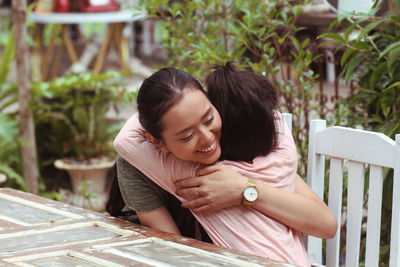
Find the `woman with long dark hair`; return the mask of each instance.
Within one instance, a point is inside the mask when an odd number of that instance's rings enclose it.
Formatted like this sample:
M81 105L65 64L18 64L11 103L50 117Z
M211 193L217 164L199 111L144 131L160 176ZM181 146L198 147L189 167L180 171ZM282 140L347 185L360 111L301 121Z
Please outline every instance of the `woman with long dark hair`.
M215 243L271 258L296 264L307 265L307 261L298 232L275 220L301 227L302 219L313 216L319 219L321 215L330 223L330 230L336 230L336 221L322 203L311 196L299 203L295 192L297 161L296 150L290 133L276 109L276 93L270 84L262 77L249 72L238 72L228 65L214 71L207 80L207 86L210 98L215 107L208 100L200 84L188 74L173 68L166 68L157 72L144 81L139 91L138 100L139 116L133 116L127 123L115 141L115 147L121 156L148 176L159 185L182 200L183 198L177 194L175 182L179 179L194 176L199 168L213 163L222 158L225 166L207 167L209 171L215 171L212 175L230 176L230 182L226 186L233 193L229 198L229 208L205 212L193 211ZM158 218L164 218L163 222L171 222L171 217L167 209L163 207L154 212L138 214L142 223L159 226L163 224ZM195 187L189 185L190 190L186 190L186 200L192 198L192 203L209 202L206 188L202 185ZM307 201L318 208L323 214L315 214L297 209ZM168 223L158 229L180 233L173 224ZM125 190L125 186L121 183L122 195L127 199L133 191ZM199 208L206 211L208 205ZM278 199L271 199L271 194ZM222 132L220 115L222 119Z

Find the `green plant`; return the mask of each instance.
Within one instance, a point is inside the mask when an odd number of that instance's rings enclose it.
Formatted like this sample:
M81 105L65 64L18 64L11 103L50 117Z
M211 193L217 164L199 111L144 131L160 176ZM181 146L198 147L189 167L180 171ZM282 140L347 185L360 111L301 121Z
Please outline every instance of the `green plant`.
M353 112L349 113L348 119L350 125L361 125L366 128L376 131L382 132L393 138L395 133L400 132L400 60L400 18L394 15L390 15L386 17L376 17L373 12L370 14L358 14L357 17L349 15L341 17L330 26L332 27L346 19L350 23L343 33L327 33L320 36L333 39L329 42L338 45L338 49L345 49L342 59L341 57L342 74L347 83L356 83L358 91L353 98L349 98L346 103Z
M9 41L10 37L12 34L12 21L11 16L0 16L0 46L7 46L7 44Z
M111 107L118 108L118 105L124 100L126 92L122 85L122 78L120 73L116 72L108 72L97 75L93 73L89 72L87 73L73 74L67 74L53 81L49 82L33 83L32 88L35 98L33 105L35 116L38 135L38 142L40 145L42 154L46 152L58 157L68 157L76 160L89 162L95 160L99 160L113 157L114 153L112 146L112 141L115 136L115 125L110 125L106 115L108 111Z
M92 209L93 207L93 201L95 201L98 197L95 193L88 190L89 184L88 184L89 182L88 181L84 181L80 187L79 185L79 194L81 194L84 198L84 199L88 201L89 208Z
M300 171L304 176L307 148L308 114L311 108L310 101L312 97L310 90L314 84L316 76L310 68L311 62L317 58L309 50L309 38L299 39L298 34L302 29L295 26L297 17L301 11L303 1L297 1L294 5L292 1L283 2L278 0L264 1L249 0L227 1L210 0L206 1L183 1L151 0L144 3L149 15L157 18L162 21L164 29L162 34L164 47L169 54L168 63L195 75L198 79L203 80L213 64L224 64L228 61L233 61L240 69L251 69L256 73L266 76L273 84L280 95L280 110L294 114L294 135L300 156Z
M20 142L18 140L19 127L18 122L14 117L7 114L0 114L0 148L1 146L0 155L0 173L7 175L7 180L6 184L7 186L27 191L27 187L25 182L21 174Z
M27 191L27 187L22 176L20 149L19 128L16 111L15 111L10 107L18 101L17 94L17 88L15 84L6 80L10 71L10 67L15 55L14 36L14 32L11 28L8 38L5 42L5 46L0 61L0 148L0 172L7 176L6 186L7 186Z

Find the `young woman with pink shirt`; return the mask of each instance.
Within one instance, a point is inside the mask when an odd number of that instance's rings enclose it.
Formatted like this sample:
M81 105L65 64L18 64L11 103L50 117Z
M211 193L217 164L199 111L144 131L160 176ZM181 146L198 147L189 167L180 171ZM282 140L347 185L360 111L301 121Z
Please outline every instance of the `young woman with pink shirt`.
M291 228L310 233L314 222L329 223L319 228L317 234L330 236L336 231L336 220L323 203L296 175L297 163L296 151L291 134L279 114L275 110L276 102L276 93L264 78L248 72L237 72L229 65L213 72L206 83L215 108L208 100L200 84L188 74L172 68L163 69L145 80L139 92L138 99L139 119L136 114L127 122L115 141L115 147L121 156L162 187L182 200L190 208L216 244L303 266L308 265L302 244L300 234ZM150 226L175 233L179 233L167 210L158 209L154 212L139 214L141 222ZM214 164L219 159L225 159L221 163L201 170L205 165ZM195 176L196 172L202 174L209 174L204 178L185 178ZM228 194L219 192L221 188L228 190ZM216 180L224 183L222 188ZM222 128L219 112L222 118Z

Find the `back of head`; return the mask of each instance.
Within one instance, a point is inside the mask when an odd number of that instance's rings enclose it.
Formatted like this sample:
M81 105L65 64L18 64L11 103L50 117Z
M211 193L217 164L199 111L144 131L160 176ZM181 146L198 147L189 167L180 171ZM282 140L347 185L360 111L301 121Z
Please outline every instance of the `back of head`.
M266 155L274 149L277 143L277 137L274 120L274 114L277 103L277 93L271 84L263 77L248 71L236 71L230 62L224 66L217 66L213 72L207 77L206 86L208 91L209 99L219 112L222 120L221 146L222 152L221 159L234 160L249 161L258 156Z
M197 89L203 92L204 91L200 83L191 75L185 72L172 67L167 67L159 70L144 80L139 90L137 98L137 105L140 123L151 135L157 139L161 140L161 134L164 130L164 126L161 119L168 109L180 100L183 96L185 88Z

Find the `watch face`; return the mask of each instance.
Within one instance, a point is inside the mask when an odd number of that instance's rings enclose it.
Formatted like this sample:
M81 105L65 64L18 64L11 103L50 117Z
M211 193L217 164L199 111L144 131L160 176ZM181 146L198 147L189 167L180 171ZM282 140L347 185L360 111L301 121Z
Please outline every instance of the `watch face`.
M254 187L247 187L244 191L244 196L247 201L254 201L256 200L258 196L258 192L256 188Z

